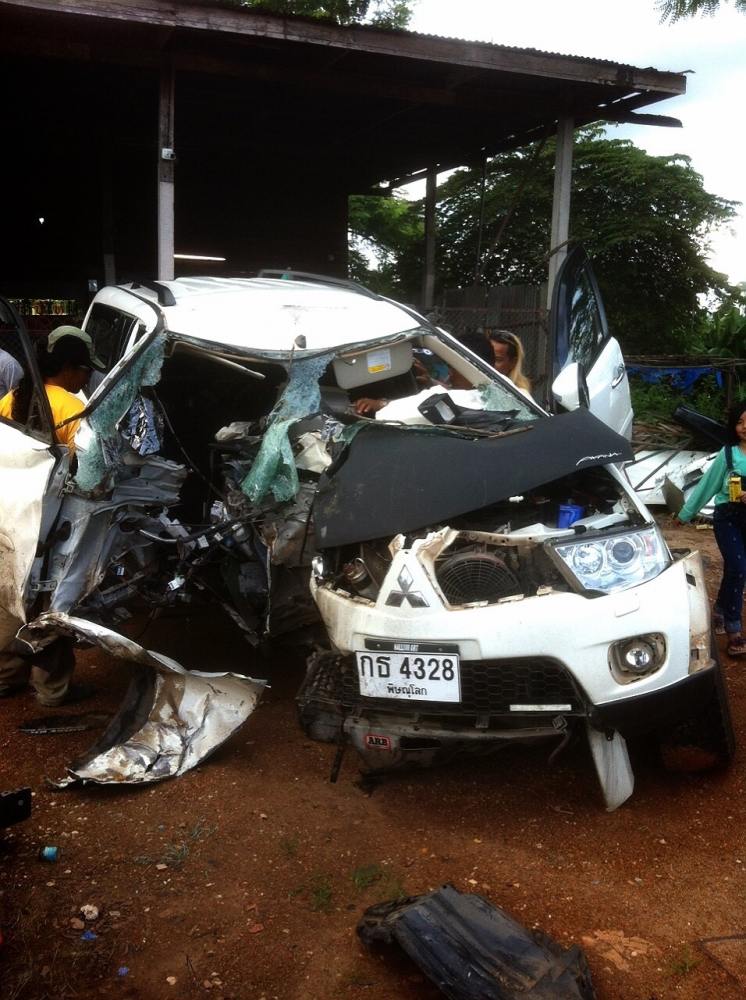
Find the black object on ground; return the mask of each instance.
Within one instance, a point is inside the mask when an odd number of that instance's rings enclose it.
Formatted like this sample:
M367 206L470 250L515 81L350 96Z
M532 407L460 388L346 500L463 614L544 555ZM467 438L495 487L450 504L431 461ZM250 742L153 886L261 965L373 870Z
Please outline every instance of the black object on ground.
M0 793L0 829L22 821L29 818L31 814L31 789L27 787L18 790Z
M20 724L18 728L22 732L35 735L46 734L55 734L84 731L103 727L109 718L109 714L103 713L86 713L88 714L62 715L52 715L26 720Z
M692 433L697 444L707 451L721 448L727 441L727 429L723 423L706 416L689 407L678 405L674 411L673 419Z
M446 885L430 894L376 905L366 910L356 930L366 947L398 944L449 1000L595 1000L596 996L584 953L576 945L566 950L540 931L529 931L500 909L477 894L462 894L452 886Z

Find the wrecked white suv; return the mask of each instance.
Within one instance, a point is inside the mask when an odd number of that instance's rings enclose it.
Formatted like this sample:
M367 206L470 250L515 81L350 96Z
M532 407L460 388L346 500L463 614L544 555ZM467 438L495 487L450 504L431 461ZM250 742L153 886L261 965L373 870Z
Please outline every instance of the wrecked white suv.
M6 347L27 369L36 384L35 403L22 423L0 420L0 460L5 488L0 517L5 569L2 605L19 628L12 649L31 652L63 635L141 664L122 708L93 749L70 768L72 778L97 781L149 781L181 772L206 755L247 718L261 694L262 683L245 679L251 655L228 676L204 675L205 663L177 663L128 637L142 617L192 604L210 604L241 630L248 644L323 622L326 648L313 654L298 700L302 724L313 737L355 744L370 768L379 769L543 738L562 744L578 727L587 731L607 803L615 807L633 790L624 735L654 729L665 740L703 746L723 761L732 753L732 733L719 669L710 639L708 605L697 554L672 555L618 466L631 457L627 439L632 417L625 371L617 343L608 336L593 278L582 256L572 254L555 292L553 397L560 412L552 416L449 335L405 307L343 282L273 272L251 279L196 278L108 287L98 293L83 324L110 371L89 397L73 457L55 445L38 373L19 319L5 303ZM358 415L353 404L363 397L390 401L369 420ZM448 377L423 389L417 379L434 361Z

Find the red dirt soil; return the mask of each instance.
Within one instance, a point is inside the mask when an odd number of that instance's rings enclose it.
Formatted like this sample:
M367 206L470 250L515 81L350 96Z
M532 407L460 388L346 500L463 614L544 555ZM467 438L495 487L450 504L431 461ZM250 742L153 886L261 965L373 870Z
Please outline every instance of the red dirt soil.
M546 748L518 748L438 769L394 775L369 792L359 786L356 755L347 753L337 784L328 783L335 748L307 741L297 724L293 699L303 673L302 656L292 649L274 651L270 667L273 686L245 727L193 773L147 788L76 788L54 793L43 778L63 776L65 764L94 741L95 732L30 737L16 731L20 721L42 714L30 693L0 702L0 789L32 785L33 818L0 836L0 993L4 1000L112 997L153 998L223 997L244 1000L433 1000L441 995L413 965L366 953L354 934L362 910L378 900L427 891L445 882L483 894L529 927L540 927L564 945L584 945L600 1000L736 1000L746 995L746 942L702 945L702 940L746 933L746 809L744 752L726 772L684 775L665 772L648 745L632 746L637 789L630 801L612 815L604 812L587 748L580 742L549 766ZM96 685L98 697L65 712L113 711L127 684L127 667L94 650L80 654L77 676ZM721 563L710 531L664 526L672 546L699 547L706 556L711 594L716 587ZM739 744L746 740L746 663L723 658ZM72 924L86 902L99 907L99 919L85 925L98 936L87 942ZM38 859L44 844L61 848L56 864ZM207 627L195 621L183 634L190 645ZM208 652L204 669L223 669Z

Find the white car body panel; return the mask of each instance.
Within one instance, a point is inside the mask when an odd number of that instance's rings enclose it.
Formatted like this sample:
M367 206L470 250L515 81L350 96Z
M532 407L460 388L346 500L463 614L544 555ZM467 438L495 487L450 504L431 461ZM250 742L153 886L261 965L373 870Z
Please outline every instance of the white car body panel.
M27 582L35 556L41 528L43 499L55 464L55 456L49 446L8 424L0 422L0 453L2 457L2 501L0 505L0 615L11 621L25 621L24 602Z
M345 345L393 337L416 328L419 324L408 312L391 302L343 288L328 288L316 283L270 279L181 279L160 283L173 293L177 305L165 308L167 330L203 343L232 347L245 351L268 355L316 353L335 349ZM137 316L149 329L154 319L154 311L137 297L157 302L156 293L142 287L134 288L132 295L123 287L110 287L99 292L95 301Z
M617 340L611 336L586 376L589 398L589 409L597 417L626 438L631 439L633 416L628 378L621 349Z

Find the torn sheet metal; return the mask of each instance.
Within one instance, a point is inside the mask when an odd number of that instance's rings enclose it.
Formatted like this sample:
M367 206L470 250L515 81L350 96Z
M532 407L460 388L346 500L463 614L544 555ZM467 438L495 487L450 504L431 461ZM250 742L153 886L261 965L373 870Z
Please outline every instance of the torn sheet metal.
M610 733L600 732L587 722L586 727L589 745L604 799L607 812L613 811L623 804L634 792L634 777L625 739L619 732L615 731Z
M398 944L449 1000L593 1000L596 996L584 952L576 945L566 950L540 931L529 931L501 910L477 894L462 894L452 886L447 885L426 895L379 904L366 910L356 931L366 946Z
M630 443L584 409L528 424L527 428L504 436L474 438L433 429L401 428L371 423L357 434L340 460L322 477L314 508L317 542L323 549L417 530L487 506L509 496L518 495L585 468L631 460Z
M266 682L228 673L189 672L170 657L146 649L133 641L99 625L60 613L51 612L42 615L21 630L18 637L36 649L56 636L64 635L93 644L113 656L139 664L122 704L103 734L90 749L68 767L69 777L60 782L61 786L75 782L145 784L180 775L201 762L221 745L242 725L257 706Z
M666 480L671 482L686 495L696 487L716 457L717 452L711 452L671 449L656 449L637 452L634 461L625 467L627 477L640 500L648 506L666 506L665 488ZM712 517L714 505L711 501L700 513L706 517Z

